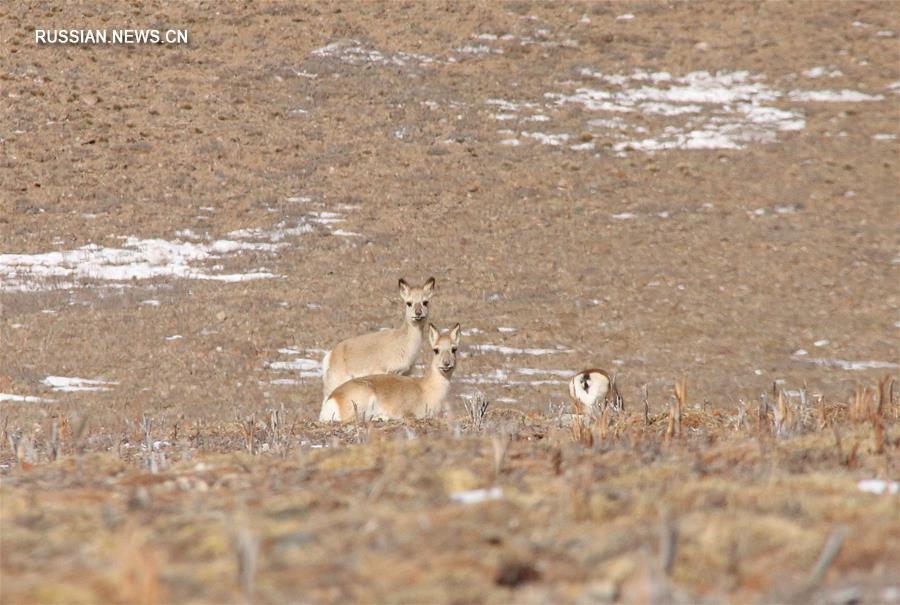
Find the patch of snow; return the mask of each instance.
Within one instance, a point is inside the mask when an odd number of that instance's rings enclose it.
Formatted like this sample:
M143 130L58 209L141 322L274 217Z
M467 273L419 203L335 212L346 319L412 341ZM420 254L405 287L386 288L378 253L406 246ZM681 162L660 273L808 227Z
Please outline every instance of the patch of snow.
M501 111L508 112L518 112L524 109L534 109L538 107L538 105L534 103L522 101L510 101L505 99L495 98L490 98L485 100L485 104L497 106Z
M473 350L489 353L498 353L508 355L532 355L536 356L554 354L569 353L573 350L561 347L556 349L534 348L518 348L500 345L484 344L474 344L467 347Z
M883 95L872 95L862 92L845 89L840 91L826 90L820 90L806 91L796 90L788 92L788 98L793 101L798 102L831 102L850 103L874 101L880 101L884 99Z
M437 63L446 62L428 55L402 52L390 53L367 47L361 41L350 39L330 43L313 51L312 56L335 59L344 63L357 66L371 64L385 66L408 67L419 67L431 65Z
M873 369L891 369L900 367L897 363L878 361L851 361L827 358L818 358L798 359L795 357L796 360L822 367L831 367L849 371L857 371Z
M479 489L454 492L450 494L450 499L454 502L462 504L469 505L495 500L500 500L503 496L502 490L499 486L488 489Z
M471 45L465 45L465 46L454 49L454 51L460 53L468 55L478 55L499 54L503 54L503 50L498 48L493 48L486 45L479 45L475 46Z
M777 205L773 208L777 214L783 214L781 215L789 214L793 214L797 212L797 207L794 205Z
M547 134L539 132L530 132L524 131L519 134L524 137L536 140L545 145L557 146L567 141L570 137L570 135L566 133L551 134Z
M841 76L844 74L838 69L831 69L819 66L802 72L802 76L809 78L819 78L825 76L832 78L836 78Z
M47 376L42 382L46 385L51 387L54 391L70 392L89 391L107 391L111 390L105 385L117 385L118 382L107 381L100 379L87 379L74 377L52 376Z
M747 141L773 142L777 131L800 130L806 126L803 114L794 110L782 110L766 104L778 99L782 94L761 82L762 78L743 71L710 73L702 71L692 72L680 77L673 77L670 73L635 70L629 74L605 74L584 68L580 72L582 76L601 81L607 87L601 88L578 87L572 94L547 92L545 97L558 105L576 103L590 111L622 114L639 113L674 118L653 136L642 139L621 141L614 146L614 150L620 152L630 149L648 152L672 149L741 149ZM588 121L590 125L618 131L633 128L635 132L648 132L644 126L629 126L619 117L609 123L601 119ZM614 131L613 136L621 138L620 133Z
M25 396L10 394L0 393L0 402L6 401L32 403L42 403L53 402L53 399L49 399L31 396Z
M363 237L363 235L359 233L348 231L342 229L338 229L331 232L331 235L341 237Z
M545 375L560 376L570 378L573 374L573 372L569 370L551 370L531 368L517 368L516 372L523 375L535 376L536 375Z
M276 361L267 363L265 366L274 371L299 371L300 378L307 378L318 377L322 375L322 365L320 360L315 358L299 358L286 361ZM317 357L326 355L327 351L316 348L308 348L286 347L278 349L279 353L285 355L312 355ZM275 380L271 384L293 384L288 382L279 381Z
M657 102L647 102L639 105L640 110L644 113L652 115L673 116L690 113L698 113L702 111L702 106L694 104L680 105L675 105Z
M259 272L224 274L194 266L199 263L220 258L225 255L250 251L273 252L276 248L269 244L242 242L230 240L219 240L208 243L197 243L128 237L120 248L100 247L92 243L73 250L33 254L0 254L0 280L2 289L17 291L33 291L50 288L74 288L80 280L91 280L123 282L164 277L174 277L232 282L276 277L273 273ZM70 281L50 281L61 279Z
M888 481L877 479L868 479L864 480L860 480L857 484L858 489L861 491L878 495L882 495L886 493L893 495L900 493L900 482L894 481Z

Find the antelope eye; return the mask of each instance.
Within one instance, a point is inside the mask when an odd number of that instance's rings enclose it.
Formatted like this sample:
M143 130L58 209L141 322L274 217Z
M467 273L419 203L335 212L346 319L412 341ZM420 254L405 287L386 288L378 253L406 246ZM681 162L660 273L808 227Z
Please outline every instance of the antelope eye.
M438 348L434 348L433 351L436 355L437 354L439 353L439 349Z
M426 307L428 306L429 302L427 301L423 301L423 305Z
M406 302L406 306L409 307L413 306L412 305L412 303L410 302Z
M451 350L451 352L455 354L456 352L457 354L457 347L453 347Z

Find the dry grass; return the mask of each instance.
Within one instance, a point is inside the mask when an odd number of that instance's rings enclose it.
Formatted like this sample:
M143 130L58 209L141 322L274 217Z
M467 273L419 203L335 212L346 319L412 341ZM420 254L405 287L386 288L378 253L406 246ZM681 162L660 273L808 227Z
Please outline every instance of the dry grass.
M482 400L465 419L327 426L292 420L284 407L215 427L197 425L190 430L148 418L122 427L121 440L139 447L96 447L106 440L78 428L87 421L62 415L27 429L5 417L5 456L12 465L1 486L3 603L282 602L299 598L311 602L691 602L804 601L858 596L881 600L896 582L900 537L896 496L876 496L857 489L858 479L895 476L898 448L898 408L886 379L875 389L860 388L846 402L798 401L776 390L774 405L763 399L756 422L747 422L744 403L731 414L690 402L684 381L677 383L673 400L595 418L503 415ZM451 493L499 487L502 497L474 504L452 502Z

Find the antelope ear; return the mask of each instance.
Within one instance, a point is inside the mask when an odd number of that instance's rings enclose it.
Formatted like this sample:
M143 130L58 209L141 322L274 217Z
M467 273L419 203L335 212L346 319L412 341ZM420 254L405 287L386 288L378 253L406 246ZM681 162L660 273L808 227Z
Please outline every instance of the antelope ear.
M410 294L410 288L404 278L400 278L398 283L402 298L405 300L409 298Z
M434 292L435 286L435 277L430 277L425 283L423 287L424 293L426 297L430 298Z
M458 322L452 329L450 333L450 337L454 345L458 345L460 340L461 331L461 327Z
M434 325L434 324L429 323L429 341L432 347L436 346L436 344L440 336L440 332Z

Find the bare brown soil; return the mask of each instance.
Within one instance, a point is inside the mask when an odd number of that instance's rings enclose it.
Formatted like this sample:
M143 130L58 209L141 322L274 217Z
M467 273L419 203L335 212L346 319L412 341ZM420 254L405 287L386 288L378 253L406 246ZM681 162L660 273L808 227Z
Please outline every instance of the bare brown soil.
M51 278L27 293L0 284L0 393L53 399L44 403L0 401L1 602L396 602L809 601L851 587L873 603L900 592L898 498L861 493L858 479L897 479L897 407L888 400L880 448L869 417L849 421L854 387L872 384L897 364L900 128L900 15L892 2L709 3L339 3L222 5L201 3L5 4L0 13L0 255L122 246L122 237L217 241L238 230L302 224L314 212L338 212L339 225L313 221L309 232L286 236L277 250L227 255L201 266L231 273L267 270L278 277L234 283L168 277L117 284L84 278L75 289ZM467 331L446 419L342 429L318 426L321 381L272 368L273 362L316 357L343 338L400 321L396 279L420 280L438 278L431 318L444 329L458 320ZM610 74L748 71L780 94L770 106L802 114L804 126L737 149L638 151L589 122L609 115L545 96L592 85L584 69ZM615 370L629 416L590 437L561 424L565 374L587 367ZM33 28L188 28L188 46L36 46ZM673 383L683 377L689 385L684 438L664 439ZM805 584L830 531L848 526L840 553L812 587ZM875 98L865 102L798 102L788 93L798 90L859 91ZM503 121L492 98L534 104L549 122ZM114 381L108 391L60 392L43 383L48 375ZM491 421L480 431L464 419L463 398L479 391L490 401ZM775 437L775 383L791 393L797 424ZM501 486L501 499L471 506L450 500L455 491ZM555 146L519 134L520 145L503 145L503 129L570 135ZM674 564L659 568L659 534L678 526ZM628 125L659 133L669 117L627 114ZM770 407L759 425L738 423L740 405L753 415L764 392ZM492 466L497 435L511 435L503 466ZM315 52L334 43L369 55ZM838 76L802 76L820 65ZM834 412L816 420L817 400ZM558 350L541 356L521 353L528 348ZM646 386L651 423L641 416Z

